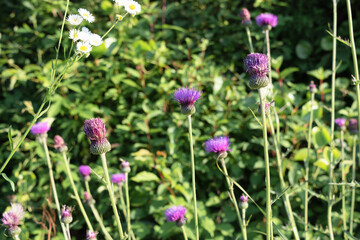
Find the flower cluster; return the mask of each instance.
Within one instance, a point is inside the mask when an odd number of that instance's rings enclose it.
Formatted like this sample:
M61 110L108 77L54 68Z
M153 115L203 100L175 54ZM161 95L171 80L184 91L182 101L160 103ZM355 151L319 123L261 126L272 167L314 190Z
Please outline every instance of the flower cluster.
M167 221L172 222L176 222L176 224L180 227L184 225L186 220L185 216L186 210L186 208L181 206L172 206L165 211L165 216Z
M267 74L269 71L269 62L268 57L264 54L263 54L258 53L248 54L244 61L245 67L246 67L246 71L250 74L249 85L251 89L257 89L265 87L269 84L270 80L268 79Z
M19 235L21 231L21 229L19 227L20 223L24 217L25 213L24 209L22 205L18 203L13 203L15 204L11 204L11 209L3 214L1 219L2 223L2 225L8 228L10 234L14 237Z
M194 114L196 110L194 105L196 101L200 98L202 93L198 91L193 88L182 87L177 89L176 89L173 96L174 100L175 100L180 103L181 108L181 112L186 115L190 115Z
M227 156L227 152L232 150L229 149L230 143L229 138L225 136L219 136L212 139L207 140L205 143L205 150L208 152L213 152L217 154L218 154L219 157L224 158Z
M133 0L114 0L119 7L121 7L123 6L126 12L132 15L135 15L141 12L141 5L137 2Z
M269 13L262 13L256 17L256 22L258 26L268 29L271 29L272 27L276 27L278 23L278 19L277 16Z

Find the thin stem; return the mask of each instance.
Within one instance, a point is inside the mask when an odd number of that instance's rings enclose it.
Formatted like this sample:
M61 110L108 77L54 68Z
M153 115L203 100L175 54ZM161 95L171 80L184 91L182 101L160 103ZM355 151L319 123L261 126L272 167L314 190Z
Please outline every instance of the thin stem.
M276 137L275 134L274 128L270 114L268 114L270 127L272 132L274 133L273 135L273 139L275 147L277 161L279 176L282 190L286 188L287 187L285 183L282 171L282 162L279 145ZM285 191L283 195L284 199L284 202L288 217L292 226L294 236L296 240L300 240L299 234L298 231L294 217L288 193Z
M129 236L132 236L131 222L130 207L129 193L128 184L128 173L125 173L125 179L126 177L125 184L125 190L126 198L127 214L127 224L128 232ZM134 238L135 240L135 237Z
M245 230L244 232L244 228L243 226L241 217L237 202L237 200L234 193L233 185L232 181L228 178L226 176L227 185L228 183L229 191L231 196L231 200L233 203L235 207L236 212L239 224L240 227L242 232L243 238L243 240L247 240L247 235ZM221 163L225 174L228 175L228 173L224 159L225 158L221 158Z
M126 205L125 204L123 193L122 188L122 184L119 184L118 187L119 192L120 196L121 207L125 218L127 219Z
M274 112L276 124L276 134L278 143L280 143L280 123L278 114L274 106Z
M308 231L308 212L309 198L308 194L309 184L309 167L311 151L312 132L313 118L313 107L311 107L310 114L310 118L308 130L308 137L307 154L307 158L305 162L305 196L304 200L305 204L304 209L304 216L305 234L305 238L306 240L310 239L310 237ZM314 104L314 99L315 93L311 91L311 106L315 105Z
M331 98L332 96L331 105L331 141L330 152L329 175L329 183L331 183L333 179L334 163L334 156L333 152L334 146L334 132L335 110L335 88L336 66L336 49L337 39L333 37L333 43L332 66L332 85ZM328 199L328 209L327 214L328 220L329 236L331 240L334 240L334 235L332 225L332 212L333 200L332 185L329 184ZM333 32L334 36L337 36L337 0L333 0Z
M113 24L109 29L102 37L102 39L114 28L119 21L117 18ZM126 16L125 14L124 18Z
M348 239L347 235L345 232L347 231L346 216L346 186L344 185L342 185L342 217L344 233L344 238L345 240ZM341 167L342 181L343 183L347 182L345 172L345 161L344 156L345 158L344 149L344 132L345 131L341 130Z
M84 218L89 229L93 232L94 232L94 230L90 221L88 217L84 208L81 200L74 182L72 177L70 168L69 164L69 160L68 160L65 152L62 152L62 154L64 161L66 169L66 172L69 179L75 195L76 200Z
M119 214L117 209L114 194L113 189L111 184L109 175L108 170L106 157L104 152L103 154L100 154L100 155L102 162L104 172L106 183L110 198L112 207L118 227L118 229L120 237L121 240L125 239L123 232Z
M251 35L251 31L250 31L249 27L245 27L247 35L249 45L250 49L250 52L251 54L254 53L254 49L253 47Z
M246 209L242 209L242 223L245 235L246 237L247 235L247 230L246 215Z
M264 153L265 166L266 180L266 226L267 240L270 240L272 236L271 231L272 220L271 217L271 197L270 193L271 189L270 180L270 168L268 150L267 132L266 119L265 112L264 99L261 87L258 91L259 91L260 102L261 106L262 124L263 133Z
M71 239L71 236L69 224L67 222L66 227L66 228L68 239Z
M181 226L182 232L183 232L184 240L188 240L188 239L184 226Z
M194 201L194 208L195 222L196 236L196 240L199 240L198 217L197 208L196 187L195 174L195 167L194 154L193 145L192 130L191 115L188 115L188 122L190 147L191 162L192 180L193 197Z
M57 193L54 177L52 168L52 164L51 162L49 153L46 140L46 137L41 137L41 142L43 146L45 153L46 158L49 171L49 174L51 186L53 190L54 200L56 205L56 209L58 213L58 216L63 233L63 234L65 238L66 239L70 240L67 235L67 233L65 225L61 220L61 213L60 206Z
M269 62L269 71L270 71L268 75L269 75L270 84L272 84L272 79L271 68L272 70L271 65L271 56L270 45L269 30L267 30L269 29L265 30L266 42L267 55Z
M353 234L353 221L354 217L355 199L355 191L356 189L354 185L352 188L351 206L350 215L350 222L349 231L352 236ZM356 135L354 135L353 140L353 147L352 164L352 181L354 182L356 179Z

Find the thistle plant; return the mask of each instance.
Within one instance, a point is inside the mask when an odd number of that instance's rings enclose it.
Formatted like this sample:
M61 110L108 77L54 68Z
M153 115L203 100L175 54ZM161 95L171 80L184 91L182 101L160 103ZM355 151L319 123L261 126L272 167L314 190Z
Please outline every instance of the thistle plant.
M241 23L243 27L245 27L247 35L250 52L250 53L254 53L254 50L252 42L251 33L250 28L248 28L252 25L251 16L249 10L246 8L242 8L240 14L241 19L242 21Z
M10 236L11 236L16 240L20 240L19 236L21 232L21 230L20 226L24 217L25 213L25 211L22 205L18 203L12 203L9 211L3 213L2 216L1 220L2 222L2 226L6 228Z
M61 211L61 220L66 226L66 228L68 239L71 239L70 229L69 224L73 221L72 212L73 209L71 207L64 205L63 204Z
M92 231L90 231L88 230L86 234L86 240L97 240L97 233Z
M193 88L182 87L175 90L174 93L174 100L180 103L182 113L187 116L188 120L189 135L190 149L191 162L192 182L193 195L194 205L195 225L196 235L196 240L199 240L198 218L197 207L196 191L195 168L194 154L193 145L192 130L191 115L196 112L195 103L201 96L201 92L198 91Z
M99 118L94 118L87 121L86 119L83 130L91 142L90 148L90 152L95 155L100 155L104 172L107 188L110 197L111 203L117 224L117 226L119 233L120 239L124 239L124 235L120 219L117 208L113 189L111 184L108 170L106 157L105 154L111 150L111 146L109 142L106 138L106 130L104 122Z
M266 228L267 240L272 239L272 220L271 201L271 197L270 193L271 189L270 180L270 168L268 151L267 128L266 124L265 105L265 98L263 95L262 88L266 87L270 82L267 74L269 71L269 60L267 56L263 54L256 53L252 54L249 54L244 61L245 66L247 71L250 75L249 85L251 89L258 89L260 101L262 120L263 139L264 147L265 175L266 175Z
M176 222L176 225L182 229L184 240L188 240L187 236L184 226L186 222L185 214L186 212L186 208L182 206L172 206L165 211L165 216L167 221L170 222Z
M356 179L356 143L358 131L358 120L353 118L349 120L348 129L351 135L353 135L353 141L352 160L352 182L354 183ZM350 219L349 231L352 236L353 233L354 218L355 202L355 196L356 190L355 186L352 186L351 199Z
M245 195L241 195L243 196L240 196L239 200L239 204L240 208L242 211L242 224L245 234L247 234L247 226L246 215L246 211L249 205L248 202L248 197Z
M228 173L224 158L225 159L227 157L229 149L230 143L229 138L224 136L219 136L212 139L207 140L205 143L205 150L208 152L214 152L217 156L217 161L220 159L223 170L226 175L225 177L226 179L230 194L230 198L235 207L240 228L242 232L243 238L245 240L247 240L247 236L246 229L243 224L243 223L237 202L237 198L235 196L233 187L233 183L228 177Z

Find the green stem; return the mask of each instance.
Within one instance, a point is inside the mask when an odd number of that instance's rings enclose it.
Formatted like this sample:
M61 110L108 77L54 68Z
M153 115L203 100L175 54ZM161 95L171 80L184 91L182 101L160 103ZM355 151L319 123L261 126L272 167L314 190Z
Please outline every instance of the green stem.
M66 228L68 239L71 239L71 236L69 224L67 222L66 227Z
M269 29L265 30L266 42L267 55L269 62L269 71L270 71L268 75L269 75L270 84L272 84L272 79L271 68L272 70L271 65L271 56L270 45L269 30L267 30Z
M129 236L132 236L131 222L130 207L129 193L128 184L128 173L125 173L125 179L126 177L125 186L126 201L127 211L127 224L128 232ZM134 238L135 240L135 237Z
M120 184L119 183L118 188L120 195L120 197L121 207L125 218L127 219L127 214L126 207L123 194L122 188L122 184Z
M245 235L247 238L247 230L246 215L246 209L242 209L242 223Z
M232 181L228 178L226 176L227 185L228 185L231 198L231 200L233 203L234 204L237 215L238 220L239 224L240 227L242 232L243 238L243 240L247 240L247 235L245 230L244 232L244 228L243 226L241 217L237 202L237 200L234 193L233 185ZM221 158L220 160L225 174L228 175L228 173L224 159L225 158Z
M188 239L184 226L181 226L182 232L183 232L184 240L188 240Z
M345 232L347 231L346 216L346 186L344 185L342 185L342 216L344 235L344 239L347 240L348 238L346 233ZM341 130L341 166L342 182L345 183L347 182L345 172L345 165L344 142L344 132L345 131Z
M52 164L51 162L49 153L46 140L48 138L44 137L39 137L41 138L41 142L43 146L45 153L46 158L49 171L49 174L51 186L53 190L54 200L56 205L56 209L58 213L58 216L63 233L64 236L66 240L70 240L67 235L67 232L65 224L61 221L61 211L57 193L54 177L52 168Z
M90 229L93 233L94 231L94 230L90 221L88 217L84 208L81 200L74 182L72 177L70 168L69 164L69 160L68 160L65 152L62 152L62 154L64 161L66 169L66 172L69 179L75 195L75 197L83 216L87 224L89 231Z
M334 163L333 148L334 150L334 132L335 110L335 88L336 66L336 49L337 39L333 37L333 43L332 66L332 82L331 99L332 97L331 104L331 141L330 152L329 175L329 183L331 183L333 179ZM328 199L328 209L327 214L328 220L329 236L331 240L334 240L334 236L332 224L332 214L333 198L332 185L329 184ZM337 36L337 0L333 0L333 32L334 36Z
M114 194L108 171L107 162L106 158L105 153L101 154L100 155L101 159L105 177L106 183L110 198L111 202L111 203L117 224L118 229L120 237L121 240L125 239L125 237L123 233L122 227L119 214L118 213L114 196Z
M261 107L262 123L263 134L264 152L265 167L266 179L266 226L267 240L270 240L272 236L271 231L272 220L271 217L271 197L270 193L271 189L270 180L270 168L268 150L267 132L266 119L265 112L264 99L261 87L258 91L259 91L260 103Z
M192 130L191 115L188 115L188 122L190 147L191 162L192 180L192 184L194 203L194 211L196 235L196 240L199 240L198 217L197 208L196 187L195 182L196 184L195 177L195 165L194 156L193 143Z
M280 181L281 185L281 189L283 190L287 187L284 180L282 166L282 161L277 138L275 134L275 132L271 117L271 114L268 114L270 127L272 132L273 132L273 139L275 147L277 161L279 176ZM284 199L284 202L288 217L290 221L294 235L294 236L296 240L300 240L300 239L298 231L294 217L289 197L288 193L285 191L283 195Z
M104 38L116 25L119 21L117 18L115 21L109 29L102 37L103 40ZM125 14L124 18L126 16Z
M250 49L250 52L251 54L254 53L254 49L253 47L251 35L251 31L250 31L249 27L245 27L247 35L249 45Z
M308 194L309 184L309 167L311 152L312 131L313 119L313 107L311 107L310 114L310 118L308 132L308 137L307 154L307 158L305 162L305 196L304 200L305 204L304 209L304 216L305 234L305 238L306 240L310 239L310 237L308 233L308 212L309 198ZM315 93L311 91L311 106L315 105L314 104L314 101Z
M351 206L350 217L350 224L349 231L352 236L353 234L353 221L354 217L355 199L355 191L356 189L354 185L352 188ZM353 147L352 164L352 182L355 182L356 178L356 134L353 138Z

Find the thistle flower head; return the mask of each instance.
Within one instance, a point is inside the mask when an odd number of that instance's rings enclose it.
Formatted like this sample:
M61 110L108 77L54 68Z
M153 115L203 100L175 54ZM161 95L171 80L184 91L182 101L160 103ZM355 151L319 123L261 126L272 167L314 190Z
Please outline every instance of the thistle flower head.
M121 164L122 171L125 173L129 173L131 171L129 162L127 161L123 161Z
M217 137L212 138L214 139L210 139L205 142L205 150L208 152L213 152L217 154L218 158L222 158L222 159L227 157L227 152L232 150L229 149L230 143L229 138L225 136L219 136Z
M71 223L73 219L72 214L72 210L74 210L70 207L65 205L63 205L61 211L61 221L66 224L67 224Z
M124 182L125 182L125 174L123 173L119 173L117 174L113 174L111 178L112 183L119 185Z
M21 230L18 226L20 225L20 223L24 217L25 213L24 209L22 205L18 203L12 203L11 205L11 209L8 211L3 213L1 220L3 226L7 227L12 235L17 235L19 234Z
M338 118L334 120L336 121L335 122L338 126L339 127L343 129L346 127L346 119L344 118Z
M269 64L268 57L264 54L257 53L253 53L248 55L247 56L244 61L244 62L246 69L250 76L249 83L250 88L255 89L266 87L269 83L270 82L267 76L267 74L269 71Z
M96 238L97 234L97 232L93 232L89 230L88 230L86 234L86 240L94 240L98 239Z
M66 152L68 149L66 145L66 144L61 136L57 135L54 138L54 148L60 152Z
M309 85L309 91L312 93L317 91L316 84L315 85L313 81L311 81Z
M252 24L251 19L250 20L251 16L249 10L246 8L242 8L240 12L240 16L242 20L242 22L241 22L243 26L248 26Z
M124 5L125 11L126 11L130 14L135 15L141 12L141 5L135 1L133 0L127 0L125 1L123 7Z
M248 197L244 195L242 195L239 200L239 204L241 209L245 209L248 208Z
M181 107L181 112L186 115L192 115L196 110L194 105L196 101L200 98L202 93L198 91L193 88L182 87L177 89L176 89L173 96L174 100L175 100L180 103Z
M95 18L88 10L81 8L79 10L78 8L78 12L81 16L81 17L90 23L91 23L95 21Z
M46 134L50 129L50 127L48 123L46 122L39 122L35 124L31 127L31 129L30 130L33 135L39 135Z
M81 165L79 168L79 172L82 176L84 179L88 181L90 179L91 169L88 165Z
M90 151L91 153L95 155L99 155L107 152L111 150L111 146L107 139L106 138L106 130L104 122L99 118L94 118L89 120L85 120L85 122L83 130L91 142Z
M172 206L165 211L165 216L167 221L170 222L176 222L176 224L180 227L184 225L186 220L185 216L186 210L186 208L182 206Z
M348 128L349 132L354 135L355 134L359 133L358 132L358 120L354 118L351 118L349 121Z
M269 13L262 13L256 17L256 22L258 26L269 29L269 31L272 27L276 27L278 23L278 19L277 16Z

